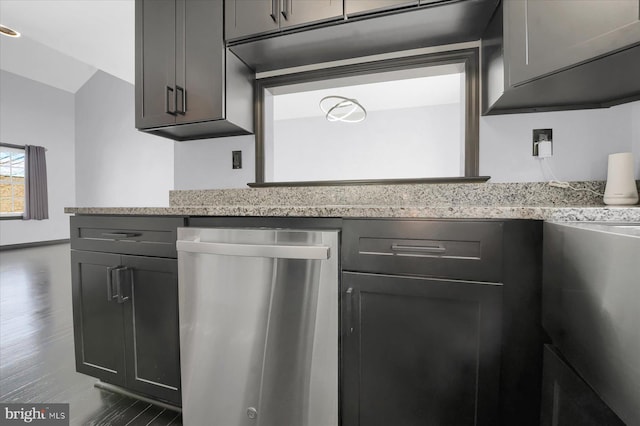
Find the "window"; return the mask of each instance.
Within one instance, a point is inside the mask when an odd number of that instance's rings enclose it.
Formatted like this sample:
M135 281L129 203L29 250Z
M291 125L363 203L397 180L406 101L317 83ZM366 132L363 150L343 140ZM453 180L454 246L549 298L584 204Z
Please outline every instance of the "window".
M478 86L477 49L464 50L393 59L270 77L258 80L258 103L262 112L256 136L256 185L300 184L371 183L398 183L456 178L478 178Z
M24 211L25 201L25 154L23 149L12 148L0 146L0 217L22 217Z

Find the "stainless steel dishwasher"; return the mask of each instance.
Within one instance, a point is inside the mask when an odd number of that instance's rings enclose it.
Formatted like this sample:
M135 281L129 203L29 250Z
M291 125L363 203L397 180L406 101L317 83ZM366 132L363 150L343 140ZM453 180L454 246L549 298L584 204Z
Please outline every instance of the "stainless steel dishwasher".
M338 426L338 275L339 259L338 250L339 232L273 229L178 228L179 300L183 422L187 426Z

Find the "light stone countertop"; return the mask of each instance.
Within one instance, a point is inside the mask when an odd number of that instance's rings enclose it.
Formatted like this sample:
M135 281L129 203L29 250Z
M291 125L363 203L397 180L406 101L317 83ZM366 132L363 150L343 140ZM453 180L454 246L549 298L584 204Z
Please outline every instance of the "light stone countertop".
M586 206L559 207L555 206L382 206L367 205L355 206L334 205L318 206L267 206L218 205L220 206L139 207L105 208L65 208L66 213L75 214L108 215L217 216L287 217L339 217L388 218L455 218L478 219L522 219L556 221L603 221L640 223L640 207Z
M591 221L640 222L640 206L607 206L602 203L602 197L596 194L604 192L604 182L571 182L572 186L581 190L551 187L543 182L530 183L490 183L379 185L256 188L252 189L194 190L170 191L169 207L80 207L66 208L64 212L73 214L117 215L233 216L280 217L454 218L479 219L525 219L555 221Z

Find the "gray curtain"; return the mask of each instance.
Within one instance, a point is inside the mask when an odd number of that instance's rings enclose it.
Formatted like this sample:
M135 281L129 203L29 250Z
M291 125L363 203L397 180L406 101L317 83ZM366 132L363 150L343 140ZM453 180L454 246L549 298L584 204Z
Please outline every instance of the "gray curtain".
M45 147L25 145L25 206L23 218L25 220L35 219L36 220L48 219L48 204L47 179L45 153Z

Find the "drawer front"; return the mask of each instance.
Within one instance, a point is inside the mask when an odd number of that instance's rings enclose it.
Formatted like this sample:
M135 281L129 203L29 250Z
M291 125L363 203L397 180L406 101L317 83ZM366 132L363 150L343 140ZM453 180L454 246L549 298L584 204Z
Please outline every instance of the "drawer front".
M185 224L185 218L169 217L125 217L91 216L71 216L71 248L79 250L162 257L177 258L176 246L177 228Z
M501 282L502 258L502 223L486 221L445 221L423 220L358 220L344 220L343 233L343 270L425 276L495 282Z

